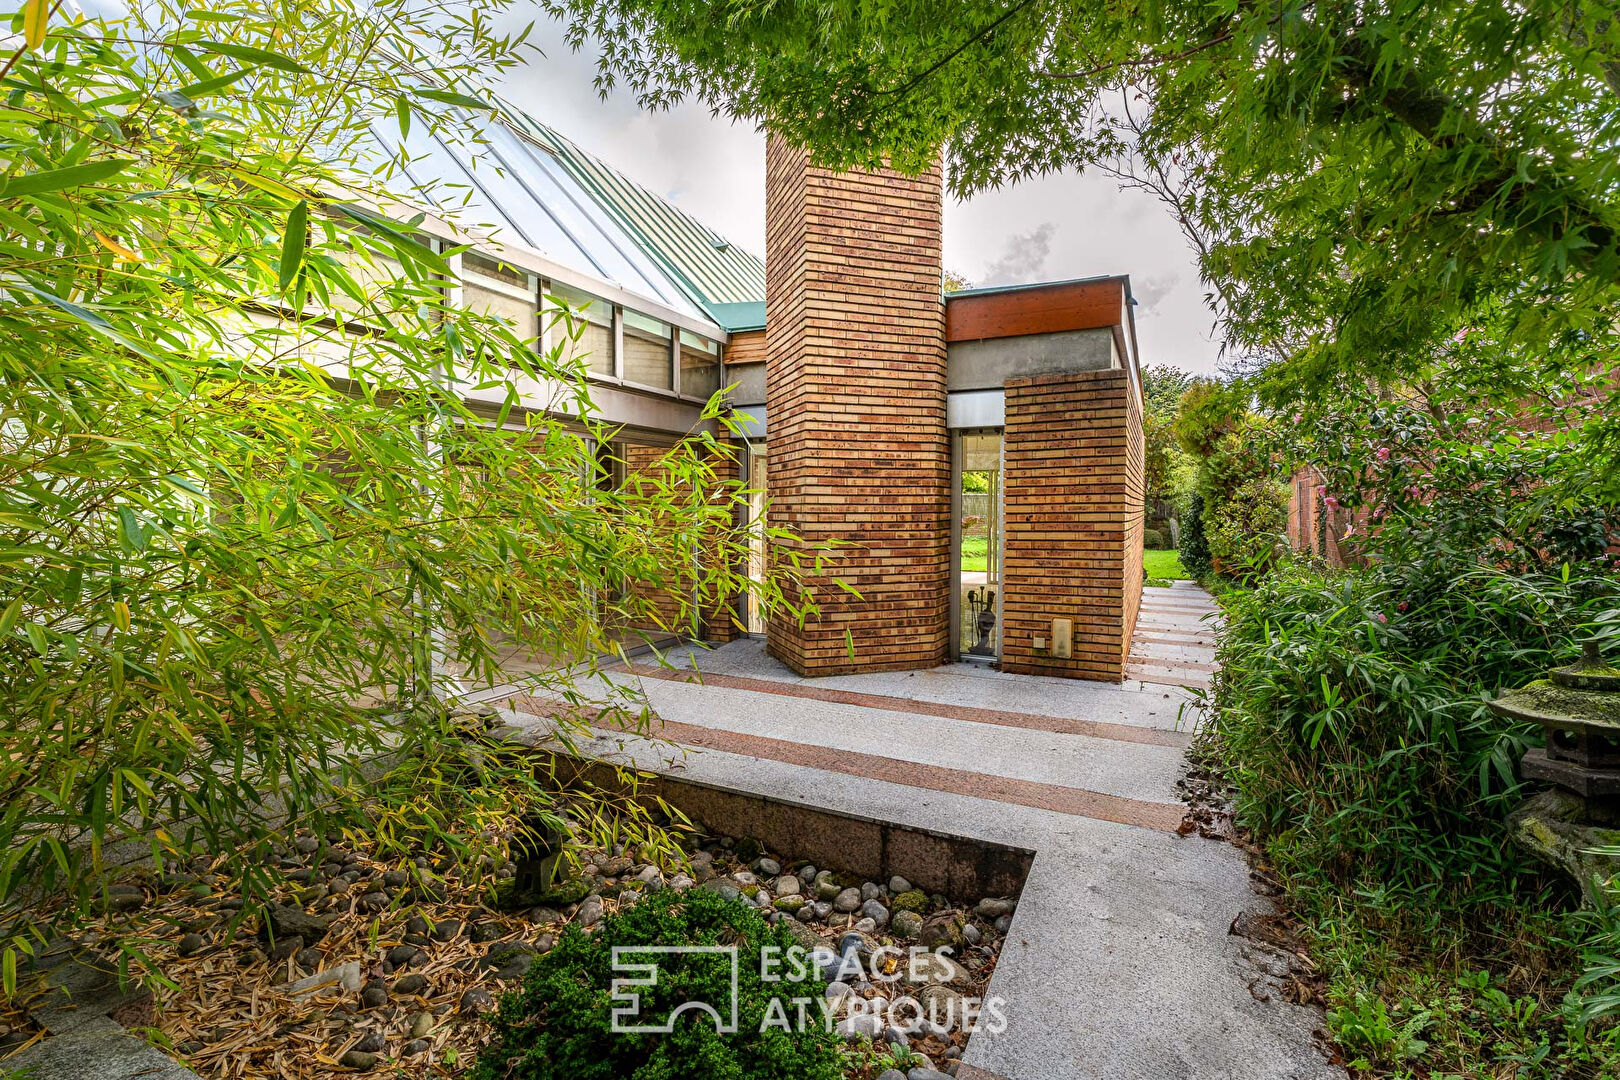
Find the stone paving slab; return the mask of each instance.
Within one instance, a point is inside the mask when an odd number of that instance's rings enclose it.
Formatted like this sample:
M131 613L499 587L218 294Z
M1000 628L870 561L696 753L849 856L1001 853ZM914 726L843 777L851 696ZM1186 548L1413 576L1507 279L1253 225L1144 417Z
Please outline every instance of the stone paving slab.
M1041 784L1074 787L1121 798L1177 803L1174 786L1182 770L1183 753L1180 747L1121 742L1089 736L1026 729L738 690L720 686L635 678L655 712L666 721L856 753L879 751L883 757Z
M1184 731L1192 729L1180 709L1186 697L1167 693L1163 689L1004 673L967 662L913 672L890 672L803 679L766 654L762 640L744 639L710 650L694 646L667 654L667 659L677 670L695 667L707 672L975 708L986 708L1113 724L1124 724Z
M1078 827L1048 838L1036 856L988 992L1007 1000L1008 1026L1001 1034L975 1033L962 1061L1008 1080L1226 1080L1342 1080L1344 1074L1327 1064L1312 1037L1322 1018L1313 1010L1291 1004L1242 956L1244 941L1227 933L1234 917L1247 908L1269 909L1269 904L1251 892L1242 853L1220 842L1132 830L1122 837Z
M1188 583L1169 588L1144 589L1144 595L1125 672L1129 678L1151 686L1173 686L1188 690L1209 690L1213 684L1212 676L1216 669L1215 634L1219 623L1218 606L1204 591Z
M1269 903L1249 890L1246 861L1236 848L1216 841L949 791L941 791L718 750L685 754L646 739L605 735L584 748L639 768L802 806L1037 852L988 994L1005 999L1008 1028L1001 1035L974 1034L963 1060L984 1080L1157 1080L1161 1078L1269 1080L1343 1080L1343 1074L1326 1065L1311 1039L1321 1016L1265 991L1262 974L1243 959L1244 942L1226 932L1237 914ZM538 739L547 730L544 719L504 710L502 716Z
M128 1034L111 1020L112 1029L92 1026L67 1034L48 1038L0 1064L0 1075L38 1080L198 1080L196 1073L170 1058L144 1041Z
M650 678L753 691L779 696L804 698L869 708L890 709L906 714L929 716L1068 734L1079 734L1120 741L1179 747L1189 746L1190 736L1184 733L1147 725L1127 725L998 709L990 709L887 695L873 695L823 686L804 681L794 683L719 674L712 672L684 672L637 664L628 670L643 679Z
M1209 662L1210 649L1191 643L1169 643L1146 636L1137 638L1133 643L1131 655L1133 659L1157 659L1201 664L1212 670L1214 665Z

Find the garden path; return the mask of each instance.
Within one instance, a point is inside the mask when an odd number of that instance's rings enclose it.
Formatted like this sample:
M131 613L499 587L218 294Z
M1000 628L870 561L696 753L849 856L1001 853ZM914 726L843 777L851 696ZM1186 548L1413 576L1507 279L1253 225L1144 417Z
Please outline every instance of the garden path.
M1302 1080L1340 1076L1313 1044L1320 1014L1285 999L1286 961L1274 951L1228 932L1241 914L1271 914L1271 903L1253 891L1244 854L1228 843L1177 833L1184 813L1176 784L1186 770L1185 751L1200 716L1196 693L1214 672L1212 601L1200 588L1186 584L1146 591L1127 681L1119 685L1005 674L963 663L922 671L803 679L766 655L756 639L709 650L689 649L671 658L680 672L643 665L611 677L638 682L675 745L605 733L590 750L684 779L847 815L1035 851L1035 857L988 993L1006 1000L1009 1026L1001 1034L974 1034L957 1080L1228 1080ZM543 730L545 703L518 700L503 715L520 726Z

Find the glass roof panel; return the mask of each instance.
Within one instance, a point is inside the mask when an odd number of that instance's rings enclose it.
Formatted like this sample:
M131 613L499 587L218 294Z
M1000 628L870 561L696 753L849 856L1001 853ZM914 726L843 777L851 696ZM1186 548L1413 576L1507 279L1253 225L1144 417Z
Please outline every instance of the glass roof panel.
M670 305L684 307L680 292L652 260L644 255L636 244L547 152L531 145L498 122L486 130L494 151L511 174L522 181L532 198L550 212L603 268L604 275L633 291L648 291Z
M464 229L535 250L555 262L593 278L605 280L689 315L704 317L704 313L656 266L562 167L499 123L487 123L481 132L486 142L458 144L437 137L423 124L413 125L404 145L411 163L387 183L402 200L432 207ZM398 131L372 124L371 134L382 154L397 155L400 142Z

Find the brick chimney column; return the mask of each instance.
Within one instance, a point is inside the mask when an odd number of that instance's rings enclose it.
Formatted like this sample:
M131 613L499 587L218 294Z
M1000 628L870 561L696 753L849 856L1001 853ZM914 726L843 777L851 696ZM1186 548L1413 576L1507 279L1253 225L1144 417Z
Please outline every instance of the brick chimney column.
M950 451L946 425L946 355L941 291L942 177L937 169L915 178L888 171L841 173L809 166L807 154L773 135L767 150L767 384L769 517L772 525L792 530L806 541L846 540L827 575L813 582L822 611L803 628L781 618L768 626L768 649L797 672L811 675L928 667L945 661L949 629ZM860 592L858 600L828 583L839 578Z

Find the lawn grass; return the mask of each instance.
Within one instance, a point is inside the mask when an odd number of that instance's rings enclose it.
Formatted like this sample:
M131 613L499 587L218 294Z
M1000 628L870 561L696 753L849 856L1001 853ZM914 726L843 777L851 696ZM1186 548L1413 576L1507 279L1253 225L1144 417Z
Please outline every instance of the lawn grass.
M988 540L984 537L963 537L961 541L962 548L960 569L964 571L973 571L982 572L987 570L987 550Z
M1150 586L1166 586L1174 580L1184 580L1190 578L1180 564L1178 553L1174 550L1149 550L1144 553L1144 569ZM987 539L980 537L964 537L961 542L962 548L960 569L964 571L975 571L982 572L986 570Z
M1175 580L1187 580L1189 576L1182 567L1177 551L1173 550L1147 550L1144 554L1144 568L1148 586L1166 586Z

